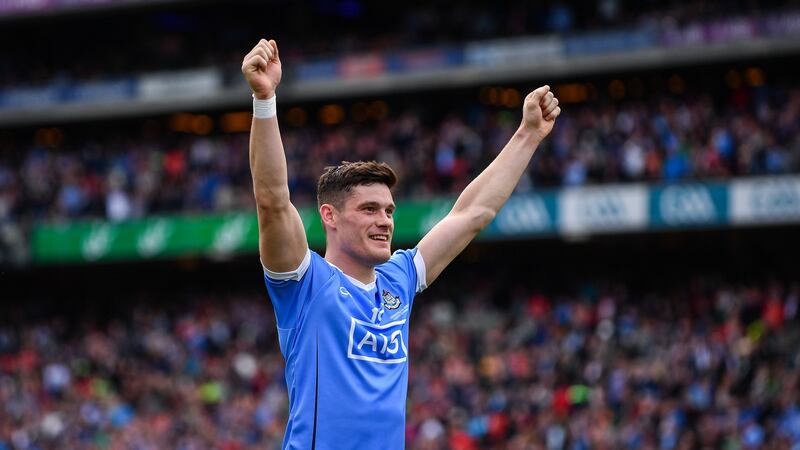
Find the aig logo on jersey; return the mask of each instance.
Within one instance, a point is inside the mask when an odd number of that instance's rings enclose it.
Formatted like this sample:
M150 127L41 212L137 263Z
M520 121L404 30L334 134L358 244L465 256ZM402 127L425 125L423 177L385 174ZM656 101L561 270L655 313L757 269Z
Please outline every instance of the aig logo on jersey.
M384 307L391 310L397 309L401 304L400 296L395 296L391 293L385 289L382 292L382 296Z
M405 362L407 358L407 348L403 339L402 328L406 321L402 320L380 325L351 318L351 324L348 347L348 358L385 364L396 364Z

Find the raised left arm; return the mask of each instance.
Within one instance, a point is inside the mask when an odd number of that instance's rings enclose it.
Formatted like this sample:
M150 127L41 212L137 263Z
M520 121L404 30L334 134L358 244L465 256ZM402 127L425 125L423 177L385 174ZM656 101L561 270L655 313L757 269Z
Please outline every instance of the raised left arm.
M518 129L494 161L471 182L460 195L451 211L424 236L417 246L426 267L426 284L430 285L444 269L493 219L512 193L539 144L550 132L561 110L556 99L550 91L549 86L543 86L528 94L523 105L523 120Z

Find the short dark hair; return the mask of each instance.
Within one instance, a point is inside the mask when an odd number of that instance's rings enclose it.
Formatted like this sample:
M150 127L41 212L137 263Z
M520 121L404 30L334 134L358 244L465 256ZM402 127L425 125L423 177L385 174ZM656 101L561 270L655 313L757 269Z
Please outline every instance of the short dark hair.
M387 163L372 161L363 161L353 162L343 161L339 166L327 166L318 181L317 192L318 207L325 203L330 204L339 209L343 207L346 198L346 194L350 192L354 186L369 185L377 183L384 184L391 190L397 182L397 176Z

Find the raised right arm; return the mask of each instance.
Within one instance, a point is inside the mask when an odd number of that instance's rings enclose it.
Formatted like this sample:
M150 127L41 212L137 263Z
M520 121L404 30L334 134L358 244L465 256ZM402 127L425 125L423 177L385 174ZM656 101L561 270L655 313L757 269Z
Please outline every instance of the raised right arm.
M261 261L265 268L273 272L289 272L298 268L308 249L305 231L299 214L290 201L286 160L280 134L277 118L274 114L271 118L253 118L251 129L249 155L259 226L259 248ZM265 100L273 98L282 74L277 45L273 39L269 41L262 39L243 60L242 71L256 99Z

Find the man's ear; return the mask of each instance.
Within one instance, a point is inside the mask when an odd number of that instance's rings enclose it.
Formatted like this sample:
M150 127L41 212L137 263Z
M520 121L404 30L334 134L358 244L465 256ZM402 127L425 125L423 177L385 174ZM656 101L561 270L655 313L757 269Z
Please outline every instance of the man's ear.
M336 212L335 207L327 203L320 206L319 210L323 225L325 228L336 229Z

